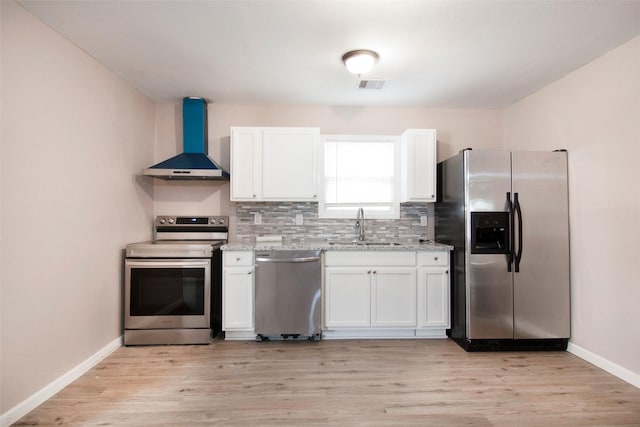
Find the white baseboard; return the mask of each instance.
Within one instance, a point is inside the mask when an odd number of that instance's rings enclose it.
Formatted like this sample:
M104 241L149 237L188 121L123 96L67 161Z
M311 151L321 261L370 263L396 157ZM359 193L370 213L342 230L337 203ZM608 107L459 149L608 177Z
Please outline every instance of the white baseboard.
M640 388L640 375L606 359L579 346L569 342L568 344L567 351L588 362L600 368L638 388Z
M43 388L8 411L0 416L0 427L7 427L14 423L77 379L96 365L103 359L120 347L122 346L122 335L111 342L84 361Z
M361 329L344 329L322 330L323 339L410 339L433 338L447 338L445 329L389 329L363 328Z
M254 340L255 342L256 336L255 331L251 330L249 331L225 331L224 339L227 340Z

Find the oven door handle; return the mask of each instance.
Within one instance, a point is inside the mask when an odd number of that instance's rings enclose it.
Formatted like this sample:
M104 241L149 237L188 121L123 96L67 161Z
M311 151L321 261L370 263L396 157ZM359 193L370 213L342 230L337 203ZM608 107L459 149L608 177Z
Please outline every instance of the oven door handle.
M186 260L182 261L176 260L132 260L126 259L126 266L137 267L171 267L175 268L188 267L205 267L210 265L210 260L207 259L203 260Z

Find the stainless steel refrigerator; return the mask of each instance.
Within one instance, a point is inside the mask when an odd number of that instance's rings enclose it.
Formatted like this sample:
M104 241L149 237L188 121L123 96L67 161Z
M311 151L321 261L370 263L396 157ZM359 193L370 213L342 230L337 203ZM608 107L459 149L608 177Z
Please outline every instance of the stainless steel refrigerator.
M435 234L438 241L453 245L452 260L452 325L449 335L468 351L483 350L518 349L543 350L550 349L565 350L570 336L570 277L567 160L567 152L519 152L474 150L468 149L438 164L438 193L435 220Z

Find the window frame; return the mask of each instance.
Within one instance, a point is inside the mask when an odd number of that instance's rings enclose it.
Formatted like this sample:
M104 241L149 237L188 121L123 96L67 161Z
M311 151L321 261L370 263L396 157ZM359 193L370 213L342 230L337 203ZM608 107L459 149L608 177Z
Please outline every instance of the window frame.
M363 208L365 213L365 218L378 219L400 219L400 175L401 169L400 154L400 137L395 135L321 135L318 153L320 177L319 184L318 217L330 219L356 219L358 208ZM328 142L365 143L392 143L394 156L393 163L393 183L392 185L393 197L391 202L382 204L376 203L346 203L328 204L326 200L325 185L326 181L325 170L325 144ZM381 206L389 209L383 212L377 211Z

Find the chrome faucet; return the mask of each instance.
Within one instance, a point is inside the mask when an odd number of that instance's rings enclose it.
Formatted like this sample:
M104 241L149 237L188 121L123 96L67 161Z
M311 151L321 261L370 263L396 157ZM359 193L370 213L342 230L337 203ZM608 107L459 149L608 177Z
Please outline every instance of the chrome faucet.
M355 225L356 230L358 230L358 236L357 240L362 241L366 240L365 239L365 225L364 212L363 207L359 208Z

